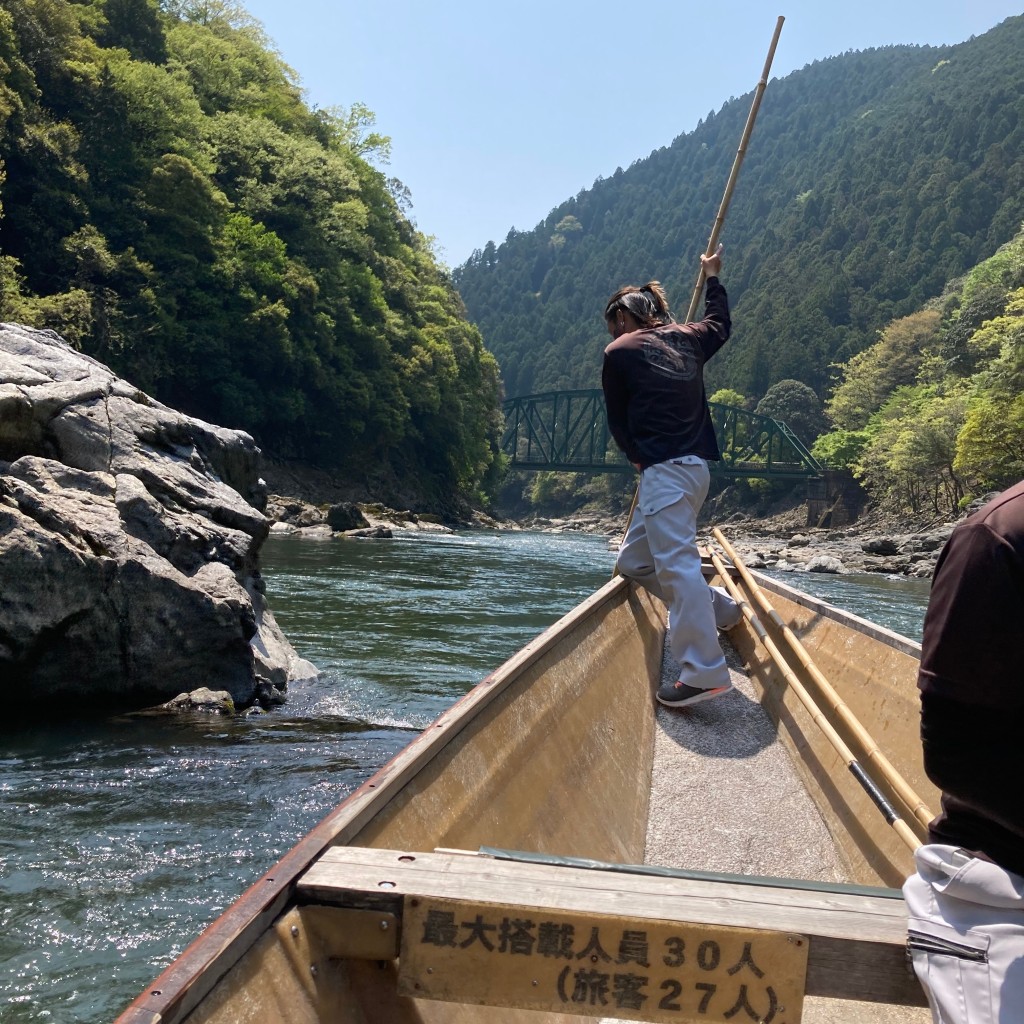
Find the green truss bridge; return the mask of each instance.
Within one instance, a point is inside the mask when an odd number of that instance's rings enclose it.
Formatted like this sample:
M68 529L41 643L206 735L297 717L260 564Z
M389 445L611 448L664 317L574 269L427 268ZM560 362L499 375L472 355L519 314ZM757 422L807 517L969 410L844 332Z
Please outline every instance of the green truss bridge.
M608 430L603 395L601 389L552 392L510 399L504 403L505 425L501 448L510 459L510 466L517 469L580 472L630 473L635 472L615 445ZM825 470L784 422L731 406L710 402L711 412L722 457L721 461L708 463L712 473L732 477L755 477L777 479L815 479L824 476Z

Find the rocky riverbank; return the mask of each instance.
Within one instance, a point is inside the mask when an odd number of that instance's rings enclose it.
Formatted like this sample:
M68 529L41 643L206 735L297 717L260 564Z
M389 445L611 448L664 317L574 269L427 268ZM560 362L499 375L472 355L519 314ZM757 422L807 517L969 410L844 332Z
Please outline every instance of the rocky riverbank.
M436 514L391 508L379 502L313 502L289 495L268 494L265 513L271 522L270 534L280 536L293 536L313 540L347 539L362 540L382 540L392 538L395 530L450 535L460 529L520 529L519 524L495 519L481 512L472 512L457 520L445 521Z
M720 527L749 567L798 572L845 573L874 573L930 579L938 556L957 520L901 517L869 512L856 522L844 528L818 529L806 527L806 507L802 503L770 517L758 518L736 512L722 519L700 522L700 543L712 545L712 527ZM271 534L290 534L316 539L342 538L387 539L393 531L446 532L467 528L589 533L605 536L612 547L618 543L625 529L625 513L615 516L589 509L561 517L531 516L514 522L477 513L452 526L429 514L395 510L375 502L316 504L296 498L270 494L266 513L272 520Z
M955 524L952 520L914 522L871 515L842 529L816 529L796 524L804 511L802 507L793 515L772 520L752 521L743 516L734 516L721 523L706 524L704 543L712 544L711 527L717 525L730 541L745 564L751 568L771 568L783 571L841 574L848 573L873 573L921 578L931 578L939 554Z
M802 502L774 515L758 518L738 511L720 518L702 518L699 524L699 542L704 546L713 546L712 528L721 528L747 566L797 572L844 573L873 573L930 579L939 553L959 519L902 516L869 510L857 521L843 528L827 529L810 528L806 524L806 507ZM621 539L625 528L625 515L614 517L586 514L561 520L535 521L533 527L603 533L613 545ZM990 495L976 502L963 515L967 515L989 499Z

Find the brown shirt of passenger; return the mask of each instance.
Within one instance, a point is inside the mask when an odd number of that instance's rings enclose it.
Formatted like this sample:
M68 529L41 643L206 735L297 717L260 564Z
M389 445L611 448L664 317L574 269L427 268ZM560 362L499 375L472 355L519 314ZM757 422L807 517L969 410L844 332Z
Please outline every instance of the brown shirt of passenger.
M942 812L931 824L930 841L957 846L981 855L1018 874L1024 875L1024 674L1020 649L1024 620L1024 485L1023 481L999 495L954 530L937 563L924 628L919 682L922 701L922 735L925 769L930 779L942 790Z

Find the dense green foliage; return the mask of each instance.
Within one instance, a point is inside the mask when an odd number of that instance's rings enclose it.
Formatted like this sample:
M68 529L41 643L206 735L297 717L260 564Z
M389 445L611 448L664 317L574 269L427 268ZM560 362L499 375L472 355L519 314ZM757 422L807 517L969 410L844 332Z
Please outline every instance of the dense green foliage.
M709 389L728 387L758 402L779 380L798 380L826 399L834 366L865 350L891 321L916 313L948 283L1015 235L1024 216L1024 19L1016 16L981 37L950 47L896 47L842 54L769 84L722 235L726 247L723 277L733 303L734 337L707 369ZM731 100L686 135L560 205L533 231L511 231L503 244L488 243L455 273L456 283L489 348L498 357L509 396L568 387L596 387L606 335L600 314L604 301L619 285L656 278L665 283L680 315L685 313L699 268L698 256L712 226L752 97Z
M815 393L808 385L794 379L784 379L772 385L757 404L754 412L784 422L804 444L810 444L829 427L820 401Z
M924 310L889 324L875 343L840 366L841 377L826 408L837 428L817 438L813 452L829 463L851 468L878 498L913 511L945 515L955 512L966 500L1024 479L1024 231L951 285Z
M448 274L402 212L405 190L368 161L386 159L387 141L371 131L373 118L363 107L316 111L305 104L294 73L278 58L255 20L229 0L0 0L0 199L0 317L50 327L166 403L217 423L246 429L276 455L306 459L359 480L402 479L434 495L470 494L494 468L500 415L497 365L470 323Z

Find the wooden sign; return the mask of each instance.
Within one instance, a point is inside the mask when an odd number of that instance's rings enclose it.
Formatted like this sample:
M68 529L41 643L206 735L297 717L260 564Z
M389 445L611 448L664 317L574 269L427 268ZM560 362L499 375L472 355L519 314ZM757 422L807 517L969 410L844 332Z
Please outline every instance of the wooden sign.
M401 994L417 998L658 1022L723 1022L727 1024L800 1024L808 958L808 940L804 935L603 915L584 914L406 895L404 905L398 985Z

